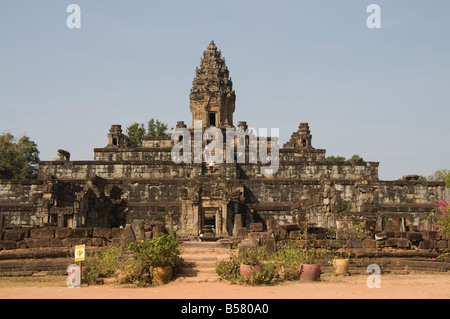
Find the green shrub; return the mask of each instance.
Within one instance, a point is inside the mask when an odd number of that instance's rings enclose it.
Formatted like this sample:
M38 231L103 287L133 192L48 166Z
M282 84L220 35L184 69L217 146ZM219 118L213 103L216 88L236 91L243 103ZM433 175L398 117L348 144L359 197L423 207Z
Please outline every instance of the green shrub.
M324 257L328 256L328 251L323 248L318 248L314 247L314 240L305 240L306 233L299 236L300 240L293 241L289 241L280 247L278 249L274 256L274 260L280 265L280 274L283 280L300 280L300 264L316 264L318 259Z
M289 241L278 247L277 251L273 254L268 254L264 246L245 251L238 254L230 253L231 257L229 261L222 261L217 264L216 271L221 277L233 283L255 285L266 285L280 280L291 281L300 279L300 264L312 264L317 263L317 259L329 255L326 249L314 247L314 241L304 239L307 234L300 233L299 240ZM242 264L258 267L250 276L242 276L240 273L240 265Z
M240 262L243 264L252 266L256 266L260 265L263 260L267 260L260 248L258 247L240 252L239 257Z
M230 256L231 258L228 260L222 260L217 263L216 267L216 271L218 275L222 278L232 282L236 282L239 278L240 274L240 265L241 263L239 259L235 254L231 253Z
M160 234L162 235L149 241L147 240L143 240L131 243L129 247L132 250L134 259L138 260L145 267L158 267L171 266L175 268L180 262L180 253L178 240L173 239L173 237L167 234Z
M122 247L118 246L109 246L105 248L97 250L88 256L84 265L87 266L89 270L83 274L83 282L89 285L95 284L99 278L104 277L113 277L116 271L119 267L119 263L122 252Z
M251 285L267 285L271 283L273 279L278 277L278 268L276 263L268 261L259 265L256 271L252 272L250 276L245 276L239 275L238 280L239 283Z
M162 235L151 240L142 240L138 242L132 242L129 246L133 254L133 258L123 270L125 281L136 284L140 286L146 286L152 284L152 271L154 267L161 267L170 266L173 268L177 268L181 263L179 244L173 237L167 234L162 234Z
M270 284L274 278L278 278L278 271L277 264L271 261L271 256L266 251L265 247L258 247L253 249L242 251L240 254L230 253L230 260L223 260L218 263L216 267L216 271L219 276L234 283L242 284L257 285ZM240 275L240 265L243 264L253 266L258 266L258 270L248 277Z
M276 253L274 258L280 265L281 277L285 280L289 281L296 280L300 280L300 270L299 266L302 261L302 255L298 245L295 241L288 241L284 246L279 248Z

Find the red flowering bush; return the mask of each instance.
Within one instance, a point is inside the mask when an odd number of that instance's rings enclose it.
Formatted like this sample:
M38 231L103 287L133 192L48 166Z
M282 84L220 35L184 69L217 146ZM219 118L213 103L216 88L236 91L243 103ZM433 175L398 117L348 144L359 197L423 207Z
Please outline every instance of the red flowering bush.
M443 236L450 237L450 203L443 199L439 201L439 207L431 212L424 221L431 219L436 222L432 227L432 229L437 231L439 236ZM450 255L447 251L436 258L439 258ZM434 257L433 260L437 260ZM418 221L422 223L423 221Z
M450 204L445 200L440 200L439 203L439 208L436 210L439 212L439 216L436 224L432 226L434 230L438 231L438 235L450 236L450 222L449 218L450 212Z

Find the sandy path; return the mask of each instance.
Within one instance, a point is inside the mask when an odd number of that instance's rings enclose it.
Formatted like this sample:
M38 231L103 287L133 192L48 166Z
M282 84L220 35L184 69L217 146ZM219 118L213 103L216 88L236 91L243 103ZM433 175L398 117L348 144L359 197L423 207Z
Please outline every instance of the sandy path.
M381 288L368 288L366 282L368 276L358 275L346 277L323 276L320 282L307 283L303 282L289 282L272 286L253 286L231 285L225 282L207 283L185 283L176 281L164 286L145 288L126 288L113 285L91 286L75 289L66 288L63 282L56 287L16 286L0 288L0 299L118 299L251 299L315 299L319 298L326 299L378 299L382 298L393 299L438 299L450 299L450 274L445 274L381 275Z

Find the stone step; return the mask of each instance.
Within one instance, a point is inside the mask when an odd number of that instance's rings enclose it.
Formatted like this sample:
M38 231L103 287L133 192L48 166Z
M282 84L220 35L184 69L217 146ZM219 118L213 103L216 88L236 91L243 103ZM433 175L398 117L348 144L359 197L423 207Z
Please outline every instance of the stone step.
M218 261L224 259L229 258L230 247L229 243L217 241L208 241L206 242L192 241L181 242L180 249L182 253L181 256L183 262L180 274L176 280L186 282L212 282L219 281L220 279L216 272L216 266Z
M180 250L182 254L183 255L194 254L213 255L221 254L225 254L229 253L229 250L223 249L219 249L201 248L202 249L194 248L184 248Z
M187 275L194 276L201 274L216 274L216 270L214 265L214 267L202 267L194 266L196 267L192 267L188 268L184 267L182 268L180 273L183 275Z
M225 243L215 242L199 242L192 241L188 242L183 242L180 246L180 251L184 254L225 254L229 253L230 249L230 245Z
M231 244L229 242L225 241L186 241L180 243L180 248L200 248L225 249L229 249L231 248Z
M184 260L183 264L183 268L215 268L216 264L217 264L216 260L209 261L188 261Z
M205 254L201 253L199 254L183 253L182 255L181 253L181 258L186 261L212 261L216 262L221 260L230 258L230 254L223 254L219 253L213 254Z
M217 274L213 275L207 275L203 274L201 275L197 275L194 277L184 276L180 276L175 279L176 282L197 283L206 282L216 282L221 281L221 279Z

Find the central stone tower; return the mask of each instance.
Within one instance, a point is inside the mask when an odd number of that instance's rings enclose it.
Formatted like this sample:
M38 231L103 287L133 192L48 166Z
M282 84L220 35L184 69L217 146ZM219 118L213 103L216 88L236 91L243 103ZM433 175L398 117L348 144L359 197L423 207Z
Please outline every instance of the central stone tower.
M203 53L203 57L200 62L200 68L196 67L196 74L190 94L190 109L192 113L192 128L195 120L201 120L203 129L213 126L221 129L226 128L233 127L233 115L235 108L235 102L236 98L234 90L232 88L232 82L225 62L225 58L221 58L221 51L216 49L218 48L212 40L207 49Z

